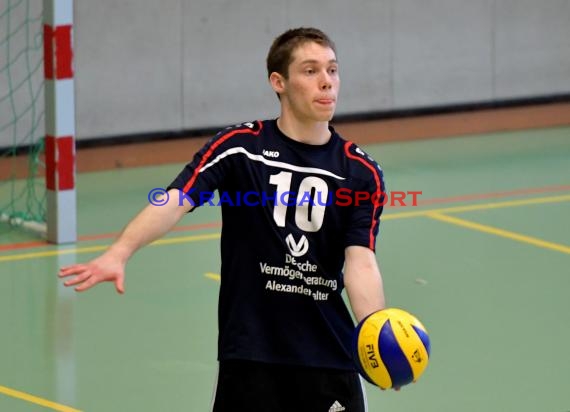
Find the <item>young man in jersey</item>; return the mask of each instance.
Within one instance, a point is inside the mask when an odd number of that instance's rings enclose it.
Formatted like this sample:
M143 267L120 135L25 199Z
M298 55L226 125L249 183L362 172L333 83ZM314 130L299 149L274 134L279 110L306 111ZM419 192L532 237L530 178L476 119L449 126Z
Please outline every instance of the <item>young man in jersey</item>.
M266 58L270 85L279 97L281 112L276 120L254 121L225 129L210 140L168 187L169 200L161 207L149 205L127 226L118 239L103 255L86 264L77 264L61 269L60 276L75 276L64 284L82 292L103 281L114 282L119 293L124 293L125 264L136 250L164 235L188 212L208 201L209 193L219 191L223 222L221 242L221 283L219 300L218 377L213 407L214 411L308 411L312 412L365 411L366 405L364 391L351 357L351 338L355 323L340 293L345 287L356 321L385 306L383 286L374 251L382 207L379 201L384 193L383 174L377 163L354 144L341 138L329 124L336 107L340 81L334 43L323 33L310 27L286 31L274 41Z

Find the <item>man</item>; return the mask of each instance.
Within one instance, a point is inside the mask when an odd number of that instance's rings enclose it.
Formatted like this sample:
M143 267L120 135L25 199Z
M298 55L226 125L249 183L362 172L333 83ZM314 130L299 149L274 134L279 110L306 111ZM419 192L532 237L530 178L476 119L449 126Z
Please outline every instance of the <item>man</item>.
M328 125L335 111L340 82L334 43L322 32L312 28L300 28L287 31L274 40L267 57L268 81L280 100L281 112L278 119L246 123L221 131L206 144L168 187L168 201L161 207L149 205L127 226L118 239L103 255L86 264L79 264L60 269L60 277L75 275L64 284L82 292L103 281L113 281L119 294L124 292L125 265L136 250L167 233L185 214L209 199L208 193L219 190L223 222L221 244L222 261L219 303L218 378L213 407L214 411L365 411L364 391L351 357L351 339L355 324L340 294L345 286L356 321L385 307L382 279L374 253L384 188L382 171L375 162L353 143L344 140Z

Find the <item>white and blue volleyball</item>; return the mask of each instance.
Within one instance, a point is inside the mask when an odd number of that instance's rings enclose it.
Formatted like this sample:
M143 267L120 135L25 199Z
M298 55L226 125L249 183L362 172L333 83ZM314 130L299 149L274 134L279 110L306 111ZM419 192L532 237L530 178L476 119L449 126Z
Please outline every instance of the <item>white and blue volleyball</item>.
M359 372L367 381L383 389L398 388L418 380L425 370L428 364L430 353L430 341L428 333L425 327L416 317L404 310L395 308L388 308L373 313L362 320L357 326L354 332L353 343L353 357Z

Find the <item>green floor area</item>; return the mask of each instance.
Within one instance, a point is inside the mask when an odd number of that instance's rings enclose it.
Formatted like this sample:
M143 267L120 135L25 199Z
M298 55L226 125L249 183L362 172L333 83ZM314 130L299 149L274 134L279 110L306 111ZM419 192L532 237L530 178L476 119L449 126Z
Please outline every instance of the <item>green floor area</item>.
M422 191L419 207L386 207L378 244L378 258L383 274L389 306L403 307L418 316L429 330L432 346L431 362L419 382L396 393L367 386L370 411L473 412L477 411L560 412L570 411L568 384L570 333L570 134L570 128L549 129L369 146L363 148L381 162L390 191ZM0 317L3 327L0 343L0 411L18 412L55 410L107 412L208 411L216 372L216 308L219 283L212 275L219 271L219 208L206 206L182 219L179 230L166 235L175 242L152 245L138 252L127 267L127 294L118 296L110 284L79 295L62 287L55 276L59 265L93 259L146 203L149 189L166 186L183 165L174 165L93 173L78 176L78 220L80 237L104 235L72 245L0 249ZM32 235L5 227L0 228L0 246L37 241Z

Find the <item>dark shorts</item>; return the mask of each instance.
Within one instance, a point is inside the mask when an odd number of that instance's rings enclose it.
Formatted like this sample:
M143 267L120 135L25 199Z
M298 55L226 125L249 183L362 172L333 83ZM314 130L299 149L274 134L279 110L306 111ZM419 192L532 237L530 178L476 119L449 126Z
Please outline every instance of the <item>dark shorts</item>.
M366 412L364 388L359 376L356 372L326 369L276 365L254 362L233 360L220 362L219 367L217 385L214 396L213 412L235 412L239 411L258 412L278 412L282 411L311 412Z

